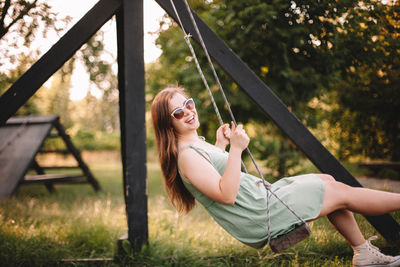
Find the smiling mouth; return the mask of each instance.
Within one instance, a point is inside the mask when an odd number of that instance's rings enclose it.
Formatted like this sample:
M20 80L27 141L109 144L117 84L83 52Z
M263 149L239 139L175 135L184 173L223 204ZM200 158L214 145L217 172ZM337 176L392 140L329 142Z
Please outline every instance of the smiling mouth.
M189 123L194 120L194 115L193 115L185 122Z

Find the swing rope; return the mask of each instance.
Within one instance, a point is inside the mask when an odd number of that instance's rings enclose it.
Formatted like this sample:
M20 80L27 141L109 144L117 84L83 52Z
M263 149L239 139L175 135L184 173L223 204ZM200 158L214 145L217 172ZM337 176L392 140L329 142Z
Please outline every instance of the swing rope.
M208 62L223 98L232 120L237 127L237 123L223 89L219 78L209 55L208 51L204 42L201 34L199 30L191 9L187 2L187 0L183 0L192 23L197 34L199 38L200 43L207 58ZM270 193L277 199L297 218L304 224L306 225L306 222L292 209L274 193L271 189L271 184L267 182L259 168L249 148L247 146L246 150L250 157L260 177L258 184L262 183L266 189L267 195L267 229L268 237L267 244L269 244L271 240L270 225L270 211L269 202L270 198L269 193ZM184 33L184 38L190 50L196 65L198 71L209 94L212 103L218 118L220 125L223 125L223 121L210 88L199 63L193 47L190 41L191 34L186 32L180 17L178 13L173 0L170 0L172 6L182 30ZM242 165L245 172L248 173L243 161L242 160Z

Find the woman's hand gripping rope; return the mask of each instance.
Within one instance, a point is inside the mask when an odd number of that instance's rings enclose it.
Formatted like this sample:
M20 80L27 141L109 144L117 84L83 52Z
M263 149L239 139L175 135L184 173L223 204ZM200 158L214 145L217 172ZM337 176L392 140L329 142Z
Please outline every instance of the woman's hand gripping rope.
M244 126L240 124L236 126L235 126L234 122L231 122L230 142L231 148L237 148L241 150L239 151L243 151L248 145L250 141L250 139L246 133L243 127Z
M250 140L245 131L243 127L243 125L237 125L237 126L232 122L231 124L232 130L229 126L229 124L224 124L217 129L216 136L216 146L219 147L224 150L227 145L230 144L237 147L242 151L248 146Z

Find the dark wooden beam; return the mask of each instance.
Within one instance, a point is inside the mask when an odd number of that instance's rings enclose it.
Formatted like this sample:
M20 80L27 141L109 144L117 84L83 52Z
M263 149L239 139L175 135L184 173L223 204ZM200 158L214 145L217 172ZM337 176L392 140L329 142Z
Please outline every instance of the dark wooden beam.
M145 119L145 85L143 31L143 0L123 0L122 8L117 14L118 65L118 77L120 97L121 147L123 165L124 189L127 216L128 220L128 237L133 249L137 250L141 248L143 244L148 242L147 196L146 181L146 142Z
M80 20L44 55L26 72L0 97L0 126L5 124L6 120L12 116L42 85L53 74L69 59L71 58L76 51L94 35L101 26L111 18L121 5L121 0L101 0Z
M338 180L352 186L361 187L361 185L353 176L312 134L282 102L272 91L269 87L265 85L227 45L195 14L195 18L210 56L223 68L242 89L277 125L305 154L323 173L330 174ZM389 215L366 217L369 222L388 240L398 240L400 236L400 225ZM183 1L179 0L174 0L177 9L185 30L190 33L195 41L199 43L199 38L195 31ZM169 0L156 0L161 7L177 22L177 18Z
M59 121L59 119L58 119L54 121L54 126L57 130L59 136L61 137L65 144L67 148L77 162L79 167L87 178L87 182L89 182L95 190L95 191L99 191L101 189L100 185L93 175L89 168L83 160L80 152L73 144L71 140L69 135L66 132L64 128Z

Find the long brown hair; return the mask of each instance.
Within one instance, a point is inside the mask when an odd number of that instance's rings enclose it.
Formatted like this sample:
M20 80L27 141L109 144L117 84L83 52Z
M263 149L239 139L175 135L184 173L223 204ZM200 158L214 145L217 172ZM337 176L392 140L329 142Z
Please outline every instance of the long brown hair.
M155 136L159 159L161 166L165 187L171 203L176 207L179 212L188 212L195 206L195 200L192 194L187 190L179 176L177 163L178 155L178 149L177 134L172 124L172 116L170 116L169 103L173 96L178 93L186 97L187 96L182 88L176 87L168 87L159 92L153 100L151 108L151 112Z

